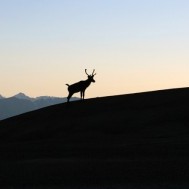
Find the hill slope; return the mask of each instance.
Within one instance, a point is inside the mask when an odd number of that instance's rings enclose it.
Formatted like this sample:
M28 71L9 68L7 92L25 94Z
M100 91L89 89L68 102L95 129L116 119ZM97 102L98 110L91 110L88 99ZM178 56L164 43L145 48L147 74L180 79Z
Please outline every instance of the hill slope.
M176 89L108 97L84 100L84 102L72 102L69 104L61 104L42 109L5 120L0 122L0 132L1 168L0 177L2 186L23 187L53 187L86 188L95 187L106 188L110 186L117 188L166 188L170 187L185 188L189 187L188 177L189 175L189 152L188 148L189 142L189 118L188 114L189 106L189 88Z
M35 110L52 105L53 105L65 102L67 101L67 98L53 97L48 96L44 96L33 98L30 97L25 95L24 93L18 93L18 94L12 97L8 98L4 98L0 96L0 120L2 120L11 117L31 111ZM71 100L75 100L78 98L74 98Z

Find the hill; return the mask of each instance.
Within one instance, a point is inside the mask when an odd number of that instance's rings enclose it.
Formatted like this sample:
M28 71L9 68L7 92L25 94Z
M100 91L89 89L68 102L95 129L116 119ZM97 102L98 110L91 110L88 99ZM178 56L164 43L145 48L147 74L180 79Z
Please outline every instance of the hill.
M89 99L82 102L78 101L67 104L63 104L55 105L35 111L4 120L0 122L0 183L2 187L23 188L130 188L189 188L189 183L188 179L189 175L189 118L188 114L189 106L189 88L183 88L141 93Z

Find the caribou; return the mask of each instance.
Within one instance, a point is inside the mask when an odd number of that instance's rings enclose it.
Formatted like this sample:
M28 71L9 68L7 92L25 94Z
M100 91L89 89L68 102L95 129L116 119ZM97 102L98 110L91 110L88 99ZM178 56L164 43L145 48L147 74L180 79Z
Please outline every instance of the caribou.
M90 76L87 72L87 69L85 69L85 73L87 74L88 78L88 79L83 81L83 80L73 84L72 85L66 84L68 87L68 91L69 93L67 98L67 102L69 102L70 99L74 93L80 92L81 100L84 100L85 95L85 91L87 87L90 87L88 86L92 83L90 82L95 82L94 77L96 74L94 69L92 73Z

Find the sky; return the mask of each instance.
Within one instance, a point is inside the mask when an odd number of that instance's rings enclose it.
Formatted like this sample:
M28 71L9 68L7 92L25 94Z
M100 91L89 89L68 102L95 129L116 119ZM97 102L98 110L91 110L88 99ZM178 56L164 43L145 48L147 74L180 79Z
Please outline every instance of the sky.
M66 83L70 84L87 79L85 68L90 75L95 68L96 73L95 78L96 82L91 84L86 91L86 98L90 98L164 89L171 88L188 87L189 83L189 0L0 0L0 94L6 97L12 96L22 91L29 96L33 97L46 95L64 97L68 95Z

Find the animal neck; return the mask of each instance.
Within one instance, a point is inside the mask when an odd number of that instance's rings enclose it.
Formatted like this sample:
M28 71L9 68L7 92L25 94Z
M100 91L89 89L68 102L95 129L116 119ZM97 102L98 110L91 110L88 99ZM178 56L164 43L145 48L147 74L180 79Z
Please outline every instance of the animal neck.
M88 79L86 80L85 81L87 86L89 86L91 83L92 82Z

